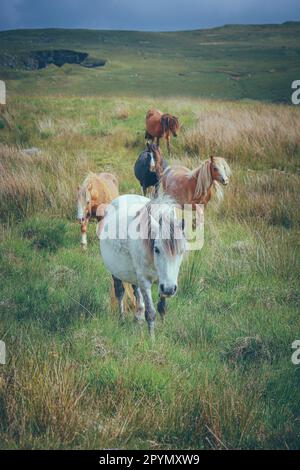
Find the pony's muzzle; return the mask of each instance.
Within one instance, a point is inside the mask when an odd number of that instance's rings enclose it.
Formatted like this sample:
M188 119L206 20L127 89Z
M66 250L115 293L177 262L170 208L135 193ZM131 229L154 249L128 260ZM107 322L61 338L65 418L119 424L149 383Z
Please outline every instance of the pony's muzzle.
M165 297L169 297L174 296L177 290L177 286L176 284L172 286L167 286L164 284L160 284L159 286L160 294L161 296Z
M221 182L225 187L228 183L228 179L226 178L222 178L221 181Z

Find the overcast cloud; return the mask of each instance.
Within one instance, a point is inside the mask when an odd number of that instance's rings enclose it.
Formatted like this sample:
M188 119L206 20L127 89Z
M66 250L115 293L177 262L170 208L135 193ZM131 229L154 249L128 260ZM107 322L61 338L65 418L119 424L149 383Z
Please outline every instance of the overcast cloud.
M172 30L193 29L217 26L230 23L279 23L290 20L300 20L299 0L0 0L0 29L33 28L59 27L64 28L122 29L133 30Z

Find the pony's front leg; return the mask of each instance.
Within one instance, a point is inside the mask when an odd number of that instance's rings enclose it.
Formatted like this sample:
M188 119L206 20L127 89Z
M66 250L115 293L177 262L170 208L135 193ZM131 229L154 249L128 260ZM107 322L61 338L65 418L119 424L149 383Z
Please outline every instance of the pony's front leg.
M145 306L142 294L140 288L135 285L132 285L136 302L136 306L135 319L138 321L145 320Z
M164 320L164 317L166 313L166 301L165 297L160 297L159 301L157 305L157 309L160 315L162 320Z
M155 338L154 329L154 328L156 313L152 298L151 285L150 283L144 285L140 287L144 299L145 305L145 315L148 326L150 336L153 340Z
M166 137L167 141L167 146L168 154L170 157L170 137L168 136Z
M87 247L87 221L86 221L81 224L81 245L83 249L86 249Z

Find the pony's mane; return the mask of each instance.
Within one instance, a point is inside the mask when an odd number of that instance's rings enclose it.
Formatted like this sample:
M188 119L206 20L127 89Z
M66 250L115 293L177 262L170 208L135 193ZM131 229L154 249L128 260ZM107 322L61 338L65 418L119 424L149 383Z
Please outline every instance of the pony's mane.
M143 241L149 255L153 258L155 239L151 231L151 220L150 216L159 224L160 228L159 238L162 239L165 250L171 257L181 253L185 250L185 238L183 232L175 213L175 208L179 206L174 199L167 195L163 195L151 200L138 212L139 223L144 236Z
M212 181L211 170L211 160L209 159L203 162L199 167L191 171L189 175L190 178L193 177L198 173L196 185L193 198L196 199L202 195L206 195L211 186L214 186L218 200L220 201L223 197L224 193L221 185L216 181ZM227 176L230 176L231 172L230 168L225 159L221 157L214 157L216 163L221 161L224 166L225 170Z
M86 175L81 186L81 189L87 189L87 188L94 178L97 178L97 174L93 172L89 171Z
M190 171L189 177L195 177L197 174L197 180L195 189L193 198L195 199L199 198L201 195L205 195L208 191L212 184L211 170L210 167L211 161L209 160L205 160L199 167L194 170Z
M161 152L160 147L153 143L148 143L146 148L145 151L147 152L151 152L155 154L155 160L156 174L158 179L160 178L163 172L163 156Z
M153 152L155 153L156 169L157 177L160 178L163 171L163 157L161 151L159 147L155 145Z
M162 115L161 120L162 130L162 134L163 134L172 128L173 128L176 130L180 129L179 128L179 121L177 117L167 113L166 113Z
M99 197L99 190L101 195L101 199L107 201L112 199L114 194L115 194L110 183L114 181L116 178L108 179L107 180L103 177L105 173L102 174L103 176L99 173L90 172L87 173L83 182L79 189L79 194L85 196L89 191L92 195L94 188L98 193ZM94 195L93 197L94 201L95 199Z

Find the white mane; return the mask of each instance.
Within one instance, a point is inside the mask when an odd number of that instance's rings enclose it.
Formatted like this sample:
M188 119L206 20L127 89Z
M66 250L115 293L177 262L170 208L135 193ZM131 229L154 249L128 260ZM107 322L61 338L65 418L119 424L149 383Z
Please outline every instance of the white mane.
M212 181L211 170L211 160L209 159L204 161L201 165L190 173L190 178L194 177L198 173L196 185L193 198L196 199L202 195L206 195L209 189L214 186L218 200L223 199L223 190L221 185L216 181ZM220 157L214 157L214 163L217 167L221 163L225 169L226 175L229 177L231 173L229 166L226 161L226 160Z
M151 230L150 215L156 222L160 224L160 237L163 241L166 249L171 255L177 254L183 252L185 248L185 239L181 227L179 228L179 221L176 219L175 208L179 206L174 199L165 194L150 200L138 214L140 224L147 232L147 236L144 240L145 245L150 255L153 256L154 240L151 234ZM181 232L182 237L176 237L176 232L178 228Z
M85 177L82 184L80 188L80 190L87 189L92 180L97 177L97 174L93 172L89 171Z

